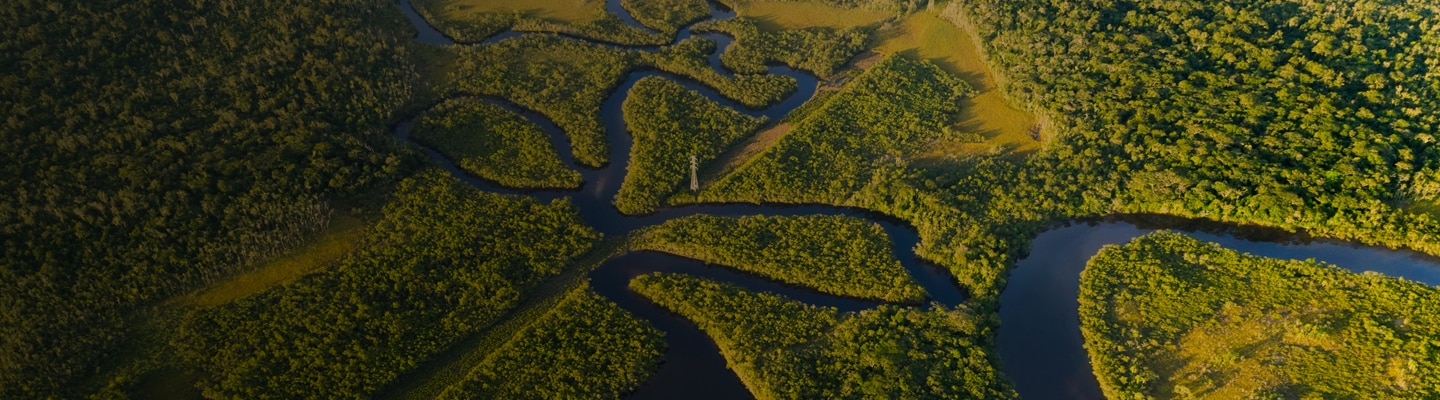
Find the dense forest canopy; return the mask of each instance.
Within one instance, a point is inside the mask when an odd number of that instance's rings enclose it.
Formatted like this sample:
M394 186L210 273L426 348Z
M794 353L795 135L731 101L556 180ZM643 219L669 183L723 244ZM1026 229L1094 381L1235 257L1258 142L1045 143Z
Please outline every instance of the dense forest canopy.
M123 1L51 2L16 0L0 5L0 107L8 111L0 125L0 176L0 262L0 397L55 392L65 380L85 373L118 337L124 309L190 288L292 245L328 222L329 200L393 178L406 159L391 143L384 123L409 95L415 74L407 65L406 28L389 0L251 1Z
M992 61L1002 67L1010 95L1051 112L1065 132L1065 162L1096 176L1112 176L1119 181L1114 194L1120 211L1169 213L1316 230L1343 237L1362 238L1364 230L1382 237L1366 239L1394 243L1406 240L1406 232L1433 232L1433 217L1402 213L1406 207L1433 198L1437 155L1433 140L1440 123L1440 76L1436 70L1440 31L1436 31L1438 3L1248 1L1191 2L1179 1L1124 1L1084 5L1052 0L997 1L963 0L970 23L981 33Z
M1248 255L1176 233L1165 232L1139 237L1127 245L1106 247L1090 261L1081 278L1080 312L1085 342L1104 392L1112 398L1243 398L1266 397L1295 398L1433 398L1440 394L1440 354L1433 344L1440 331L1437 309L1440 290L1423 284L1372 274L1357 274L1317 262L1272 259Z

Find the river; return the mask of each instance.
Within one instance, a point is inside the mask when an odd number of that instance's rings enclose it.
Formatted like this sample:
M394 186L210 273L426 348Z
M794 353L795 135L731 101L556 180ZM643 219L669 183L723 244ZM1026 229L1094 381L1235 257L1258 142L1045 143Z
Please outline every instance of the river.
M1083 399L1102 398L1083 346L1077 312L1079 275L1087 260L1106 244L1124 244L1133 238L1158 229L1178 230L1226 247L1262 256L1297 259L1313 258L1356 271L1370 270L1432 284L1440 284L1440 262L1411 252L1320 242L1303 242L1287 234L1170 218L1130 218L1098 222L1074 223L1048 230L1035 237L1030 255L1018 262L1002 295L997 348L1004 372L1025 399ZM776 120L811 98L819 85L816 76L778 65L768 72L795 78L800 88L784 101L760 111L742 107L703 85L654 70L633 70L605 101L601 111L610 147L609 164L599 169L576 165L563 132L544 115L497 98L485 98L538 124L548 134L565 163L581 173L585 183L580 190L525 191L506 188L465 173L437 151L414 143L451 174L485 191L529 195L541 200L570 197L586 223L611 237L679 217L698 214L726 216L767 215L849 215L877 222L891 238L896 257L937 303L953 306L965 299L948 274L921 262L913 251L920 239L914 229L899 220L861 210L830 206L698 205L666 208L645 216L623 215L610 203L625 175L632 143L621 114L621 105L635 81L651 75L669 78L719 103L750 114ZM752 290L773 292L809 303L854 311L873 307L879 303L831 296L677 256L653 252L636 252L610 259L589 273L593 289L664 332L667 349L663 365L631 398L735 399L752 397L726 364L713 340L692 323L662 309L627 288L635 276L660 271L686 273L741 285ZM403 10L418 32L417 41L437 45L483 45L525 34L520 32L505 32L475 44L458 44L435 29L411 7L409 0L400 0ZM709 57L710 65L723 74L730 75L718 60L733 38L715 33L693 34L688 26L678 32L675 42L694 36L717 41L717 51ZM615 0L607 0L606 9L627 23L654 32L636 22ZM729 19L736 14L711 3L712 19ZM413 118L397 125L396 136L407 141ZM601 44L629 50L654 52L659 46L620 46Z

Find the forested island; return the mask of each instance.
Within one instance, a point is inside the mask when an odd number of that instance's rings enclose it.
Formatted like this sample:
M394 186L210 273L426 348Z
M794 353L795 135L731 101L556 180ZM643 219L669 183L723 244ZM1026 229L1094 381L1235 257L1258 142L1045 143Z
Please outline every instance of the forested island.
M1439 277L1440 234L1440 1L1131 1L1085 4L1061 0L232 0L48 2L17 0L0 7L0 104L4 107L0 206L0 398L853 398L1043 398L997 350L1002 292L1036 236L1061 224L1143 214L1175 231L1146 235L1093 255L1079 282L1079 325L1054 335L1082 336L1094 371L1078 384L1109 397L1436 397L1435 281L1346 272L1321 263L1256 257L1194 239L1196 220L1219 236L1272 231L1271 241L1337 241L1407 255Z

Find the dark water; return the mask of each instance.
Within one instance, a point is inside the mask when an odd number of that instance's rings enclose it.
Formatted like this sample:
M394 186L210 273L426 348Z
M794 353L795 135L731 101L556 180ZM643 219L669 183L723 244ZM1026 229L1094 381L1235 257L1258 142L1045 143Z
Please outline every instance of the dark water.
M1312 258L1359 271L1366 269L1434 284L1440 283L1440 263L1408 252L1318 242L1298 243L1293 235L1171 218L1149 218L1069 225L1047 231L1034 238L1031 254L1014 269L1001 299L998 351L1004 370L1022 396L1028 399L1085 399L1102 397L1083 348L1077 312L1078 278L1087 260L1105 244L1122 244L1158 228L1176 229L1230 248L1264 256L1284 258ZM485 191L528 195L544 201L569 196L587 224L611 237L687 215L748 216L849 215L879 223L894 243L895 256L937 303L957 305L965 298L948 274L920 262L913 250L920 240L914 229L895 219L865 211L833 206L773 206L744 204L698 205L666 208L644 217L623 215L610 203L624 178L632 142L621 115L621 106L630 88L642 77L659 76L674 80L727 107L773 120L782 117L815 95L818 81L814 76L779 65L768 72L796 79L800 88L783 102L761 110L751 110L733 102L701 84L654 70L634 70L604 103L601 111L610 147L610 164L598 169L577 166L564 133L544 115L494 97L486 100L516 112L544 128L566 164L582 173L585 183L580 190L525 191L506 188L469 175L433 149L419 145L437 164L464 181ZM608 260L589 274L594 290L666 333L667 352L663 366L631 398L735 399L752 397L729 369L714 342L692 323L662 309L627 288L631 278L657 271L686 273L740 285L753 290L773 292L805 302L848 310L868 309L879 303L831 296L677 256L640 251ZM438 45L453 45L454 41L437 31L411 9L409 0L400 2L418 33L417 41ZM696 35L718 42L708 62L719 72L730 76L718 58L733 39L717 33L694 34L687 26L677 34L676 42ZM614 0L607 0L606 9L632 25L655 32L639 24ZM526 34L514 31L501 33L476 45L484 45ZM736 14L712 4L712 19L728 19ZM397 125L396 136L406 141L413 118ZM659 46L623 46L598 43L628 50L655 51Z
M1017 263L1002 294L997 345L1004 371L1024 399L1098 399L1103 398L1091 369L1079 327L1078 310L1079 277L1087 261L1105 245L1126 243L1138 236L1163 228L1178 230L1200 239L1218 243L1224 247L1260 256L1287 259L1315 259L1357 272L1372 271L1440 286L1440 265L1434 258L1410 252L1326 242L1311 242L1289 235L1229 228L1229 232L1217 232L1215 223L1196 225L1194 221L1172 220L1168 221L1119 221L1076 224L1049 230L1037 236L1031 245L1032 253Z

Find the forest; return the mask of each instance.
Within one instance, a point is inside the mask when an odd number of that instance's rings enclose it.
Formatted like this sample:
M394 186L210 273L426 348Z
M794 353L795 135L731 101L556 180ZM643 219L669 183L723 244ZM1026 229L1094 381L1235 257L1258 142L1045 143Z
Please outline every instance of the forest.
M629 244L632 249L661 251L730 267L830 294L898 303L919 303L926 298L926 293L894 257L889 236L877 224L853 217L830 216L767 217L761 216L731 218L701 215L670 220L645 229Z
M735 42L720 56L726 68L739 73L765 73L767 65L784 64L825 78L840 70L852 57L864 50L871 33L865 28L847 28L843 30L824 28L814 28L774 32L762 31L753 18L738 17L730 20L701 22L692 28L698 32L721 32L735 38Z
M692 156L698 165L706 165L740 139L752 133L765 121L715 103L696 92L667 79L651 76L639 80L630 90L622 106L623 117L633 141L625 176L614 202L621 212L629 214L650 214L664 205L664 199L676 191L689 186Z
M487 327L539 282L552 276L592 246L599 235L582 224L566 198L545 205L528 198L481 192L433 169L400 182L393 199L361 248L325 272L231 303L193 313L179 331L180 354L204 370L207 378L199 384L207 396L230 398L310 398L365 397L457 338Z
M439 397L446 399L531 399L535 398L600 399L617 398L639 386L662 359L664 346L660 332L645 322L620 309L613 303L584 286L565 295L560 304L533 322L531 326L491 354L462 383L452 387Z
M457 49L458 64L452 77L454 94L479 94L504 98L528 109L540 112L557 124L568 136L577 162L587 166L598 167L608 162L606 136L600 113L604 101L625 79L629 72L642 68L653 68L708 84L726 97L751 107L761 107L778 101L796 89L794 79L775 75L740 75L728 78L712 70L702 57L714 49L714 42L706 39L692 39L652 52L618 50L594 44L545 35L528 35L501 41L491 45Z
M8 111L0 124L1 191L0 208L0 398L67 396L73 382L103 365L134 322L127 314L136 307L189 290L292 247L326 226L335 202L392 182L415 159L391 141L385 121L408 100L418 77L411 63L406 27L389 0L272 1L125 1L51 2L17 0L0 7L0 71L0 106Z
M1081 279L1080 311L1085 342L1103 389L1112 398L1278 397L1283 398L1433 398L1440 394L1440 354L1434 347L1434 338L1440 337L1440 290L1420 283L1370 274L1358 274L1317 262L1270 259L1244 254L1177 233L1161 232L1138 238L1126 245L1104 249L1091 260Z
M1003 383L985 351L978 345L979 327L965 308L945 309L942 305L926 309L885 306L856 313L841 313L832 308L814 306L769 293L752 293L736 286L681 274L658 273L641 276L631 281L631 288L662 306L695 322L715 340L727 362L758 399L799 398L1015 398L1014 392Z
M426 112L410 133L419 142L436 150L455 161L463 170L483 178L514 188L579 188L581 181L581 175L564 165L546 133L537 125L512 111L478 98L448 100Z
M0 398L148 397L139 387L170 379L224 398L382 397L413 380L449 397L520 397L542 385L550 397L615 397L630 392L664 363L659 331L583 286L585 273L625 250L654 250L724 265L830 294L903 303L847 313L682 275L646 275L630 282L635 291L702 326L757 397L1016 397L994 356L1000 293L1036 234L1061 222L1140 212L1269 227L1312 236L1440 254L1440 152L1433 146L1440 123L1440 2L1366 0L1339 2L1127 0L1085 4L1059 0L619 0L621 15L598 0L414 0L419 14L461 45L420 45L394 0L234 0L50 2L15 0L0 6L0 104L11 110L0 124L0 155L6 158L0 210ZM1102 252L1083 279L1086 339L1106 391L1115 396L1224 395L1436 397L1432 288L1300 262L1245 257L1171 233ZM587 184L563 160L596 169L613 162L603 110L618 106L635 141L615 207L628 216L701 203L823 204L864 209L915 227L921 239L914 253L947 269L968 297L961 306L909 307L926 299L876 225L838 217L688 217L605 239L581 221L581 190L550 203L477 191L431 167L426 153L391 136L400 122L416 116L413 137L475 176L514 188L574 188ZM210 304L183 300L282 259L324 260ZM800 91L796 79L765 72L780 64L827 78L816 97L778 121L745 116ZM702 36L675 41L680 28L706 18L711 5L740 15L692 27L736 38L726 50ZM987 68L959 68L930 47L970 45ZM411 374L445 362L450 354L466 354L462 370L432 381ZM909 15L963 30L963 37L929 38ZM1017 117L998 134L983 110L1012 106ZM709 171L698 193L686 190L690 155ZM559 126L569 146L554 146L535 121ZM758 149L740 157L721 157L740 143ZM1278 326L1281 336L1259 336L1261 322ZM483 44L502 31L530 32ZM722 70L706 60L719 51Z

